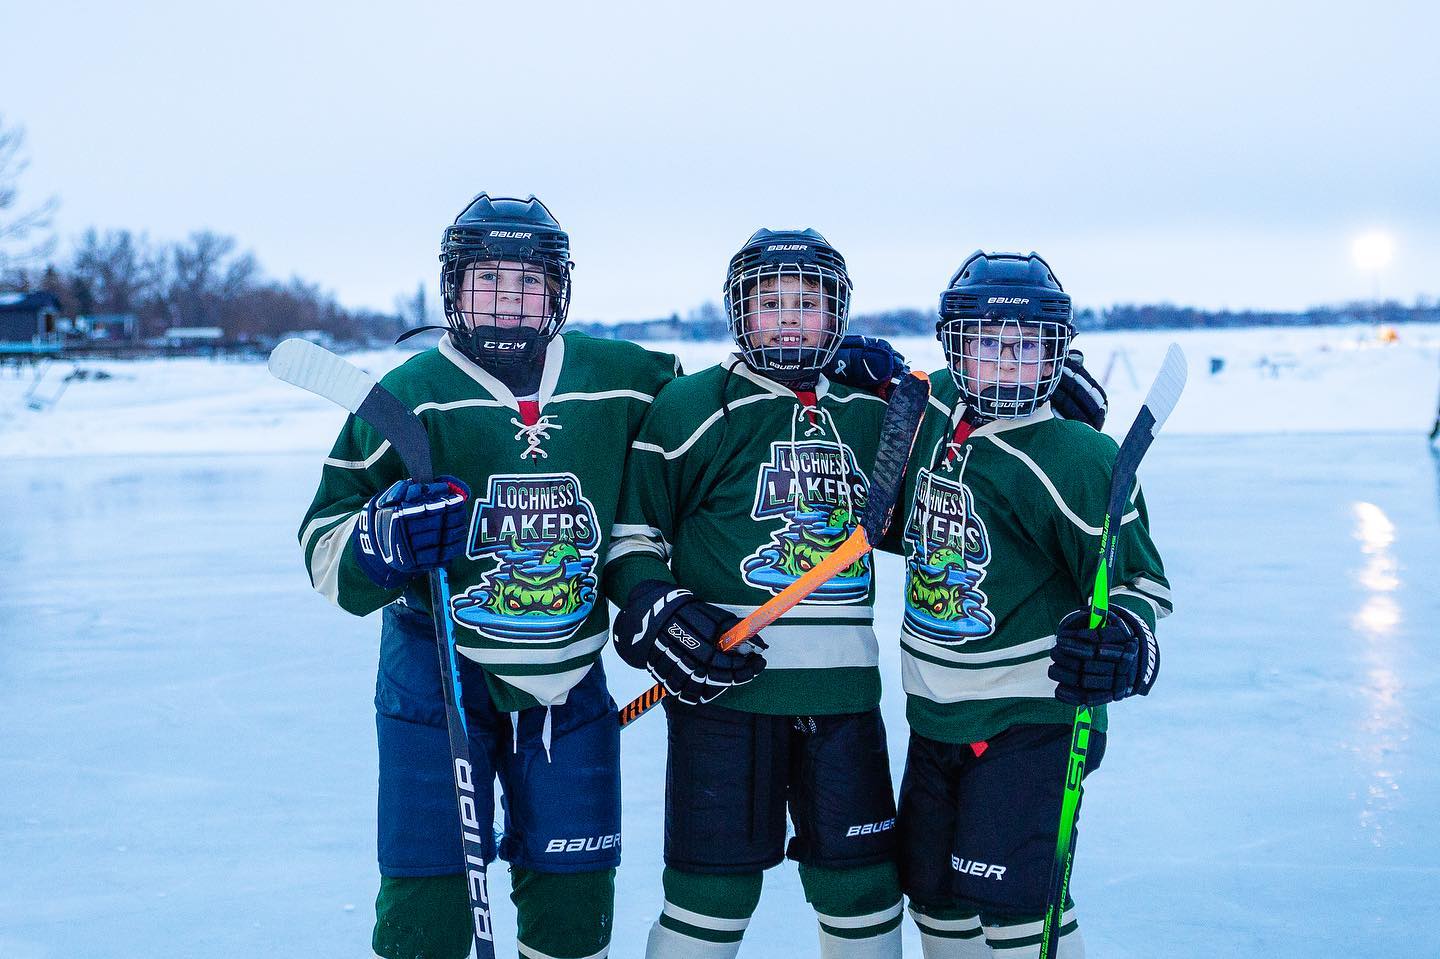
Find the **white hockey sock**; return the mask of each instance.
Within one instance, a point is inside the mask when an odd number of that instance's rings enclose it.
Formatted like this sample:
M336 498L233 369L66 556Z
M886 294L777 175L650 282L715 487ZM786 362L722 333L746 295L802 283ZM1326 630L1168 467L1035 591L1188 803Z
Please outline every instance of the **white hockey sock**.
M829 916L817 912L821 959L901 959L901 934L898 923L903 905L897 901L894 906L868 915L848 917Z
M978 916L955 919L940 919L919 913L912 908L910 914L920 932L924 959L989 959L994 954L985 940Z
M984 933L996 959L1038 959L1040 952L1040 937L1043 931L1043 922L1037 921L1016 925L984 925ZM1061 921L1062 932L1056 953L1058 959L1085 959L1084 943L1075 919L1075 912L1073 907L1063 913Z
M678 907L667 901L661 916L653 925L649 935L645 957L649 959L734 959L738 954L743 934L750 919L728 919L707 916Z

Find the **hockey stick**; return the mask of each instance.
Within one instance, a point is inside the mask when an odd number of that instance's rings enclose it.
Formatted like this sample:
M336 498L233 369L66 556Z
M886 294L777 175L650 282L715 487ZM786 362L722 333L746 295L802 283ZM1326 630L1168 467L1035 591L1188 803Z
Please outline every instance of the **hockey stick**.
M1096 629L1105 621L1109 606L1109 579L1113 571L1122 520L1141 459L1177 403L1187 379L1186 359L1178 344L1171 344L1141 409L1120 446L1113 467L1109 496L1101 531L1099 560L1090 605L1089 628ZM1062 805L1042 931L1040 959L1055 959L1074 858L1074 830L1086 762L1093 715L1091 707L1083 706L1075 710Z
M1440 403L1437 403L1437 411L1435 421L1428 435L1428 438L1433 448L1436 443L1437 438L1440 438Z
M730 650L767 627L834 577L872 550L884 535L903 489L906 469L929 400L930 388L928 376L922 372L910 372L904 377L891 394L882 423L867 501L855 530L826 558L726 632L718 644L720 650ZM668 695L666 688L658 682L620 710L619 721L622 728L628 726Z
M433 483L434 473L428 436L419 417L368 374L328 350L302 339L292 338L279 343L270 355L268 367L273 376L341 405L374 428L395 449L413 478L422 483ZM461 699L454 633L448 612L450 593L445 569L435 569L429 575L430 595L442 678L455 789L460 818L476 959L495 959L481 827L477 815L476 790Z

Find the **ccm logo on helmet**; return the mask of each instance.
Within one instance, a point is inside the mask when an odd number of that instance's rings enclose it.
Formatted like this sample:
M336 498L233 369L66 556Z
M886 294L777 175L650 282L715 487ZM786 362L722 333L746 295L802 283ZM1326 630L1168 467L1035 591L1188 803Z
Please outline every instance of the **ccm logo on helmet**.
M807 244L775 244L766 247L766 252L779 252L802 251L810 249Z
M1027 304L1030 302L1029 298L999 297L988 297L987 303L996 304Z
M529 344L523 341L484 341L483 348L487 350L500 351L523 351L528 348Z
M493 230L489 232L488 236L494 238L527 239L533 236L533 232L518 232L498 230Z

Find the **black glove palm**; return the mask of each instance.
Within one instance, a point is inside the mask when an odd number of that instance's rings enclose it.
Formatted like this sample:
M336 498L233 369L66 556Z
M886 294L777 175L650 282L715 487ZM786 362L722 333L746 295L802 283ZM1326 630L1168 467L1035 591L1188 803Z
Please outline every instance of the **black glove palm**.
M1097 629L1088 628L1089 611L1084 609L1071 612L1060 621L1047 675L1057 682L1056 698L1072 705L1097 705L1117 701L1132 695L1147 695L1154 683L1159 669L1159 649L1153 634L1141 618L1119 606L1112 606L1104 623Z
M725 632L740 620L731 613L695 598L693 594L673 584L648 579L634 588L614 622L613 633L617 651L626 664L647 669L677 700L691 705L712 701L727 689L753 680L765 666L765 659L758 650L767 646L757 635L729 652L720 650L718 644Z
M887 340L851 334L844 337L835 355L822 372L829 380L887 398L894 379L908 372L909 367L904 357Z
M1102 430L1108 407L1108 398L1103 388L1083 365L1084 357L1080 351L1071 349L1062 365L1061 376L1051 399L1051 406L1060 417L1088 424L1098 431Z

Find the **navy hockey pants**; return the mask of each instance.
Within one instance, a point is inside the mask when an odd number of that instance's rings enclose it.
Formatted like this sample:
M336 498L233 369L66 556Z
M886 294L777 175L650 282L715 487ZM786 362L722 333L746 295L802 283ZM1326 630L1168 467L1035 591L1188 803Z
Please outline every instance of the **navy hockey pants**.
M537 706L511 715L494 710L482 668L460 656L461 678L477 787L477 812L483 825L493 819L493 790L486 786L499 776L506 820L499 855L511 864L546 873L590 872L617 867L620 854L619 726L599 660L563 703L548 710ZM463 858L436 641L430 616L396 603L384 610L375 701L379 755L378 854L381 875L396 877L438 876L463 872ZM497 852L487 829L486 857L492 860Z

